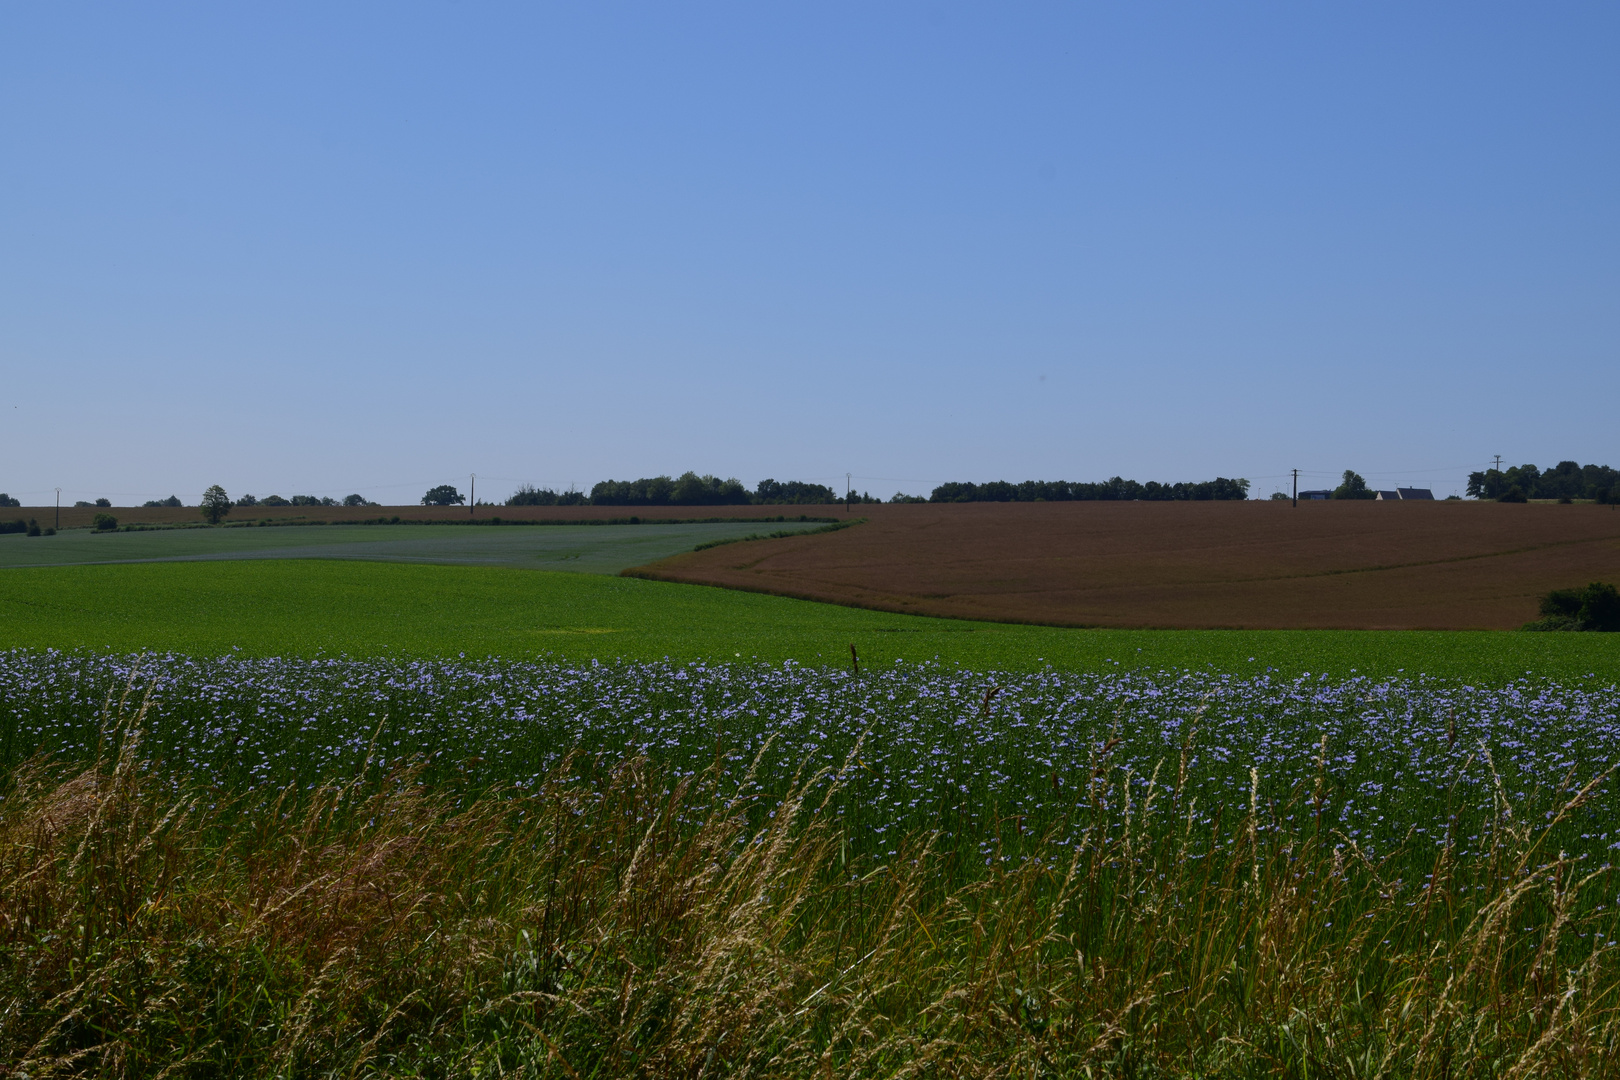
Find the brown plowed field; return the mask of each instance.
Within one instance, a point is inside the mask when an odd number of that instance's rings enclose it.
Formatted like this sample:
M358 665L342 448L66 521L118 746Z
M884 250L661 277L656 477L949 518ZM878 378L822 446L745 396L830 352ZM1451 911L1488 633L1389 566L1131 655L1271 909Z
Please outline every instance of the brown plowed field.
M404 522L487 520L496 516L505 521L572 522L625 521L634 516L643 521L684 521L713 519L774 521L778 516L795 519L804 514L814 519L844 516L842 506L629 506L529 507L479 506L471 516L466 507L382 506L358 507L267 507L233 508L225 522L269 520L279 522L339 523L368 521L397 516ZM96 513L110 513L122 524L196 524L202 520L197 506L175 508L105 508L61 507L61 528L89 527ZM54 525L56 508L46 507L0 508L0 520L35 518L43 526Z
M663 580L718 585L899 612L990 620L1105 627L1438 629L1513 628L1537 617L1537 598L1547 590L1601 580L1620 583L1620 511L1603 505L1332 502L1290 503L1244 502L885 505L858 508L867 523L834 533L727 545L674 557L630 573Z

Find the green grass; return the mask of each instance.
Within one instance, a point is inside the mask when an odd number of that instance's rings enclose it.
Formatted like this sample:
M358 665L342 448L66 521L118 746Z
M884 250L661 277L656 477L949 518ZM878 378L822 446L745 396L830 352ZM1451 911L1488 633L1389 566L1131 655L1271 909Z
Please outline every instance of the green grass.
M155 693L141 706L119 659L12 653L0 667L0 687L78 727L79 762L37 757L7 775L0 813L0 1049L11 1076L206 1077L931 1077L1292 1078L1615 1077L1620 1071L1620 926L1606 854L1616 815L1603 767L1613 692L1527 687L1460 693L1439 683L1245 679L1214 675L1003 677L1000 697L980 696L984 676L908 667L865 678L788 666L552 665L149 661ZM516 749L534 782L478 792L467 774ZM184 763L186 749L230 767L258 759L246 785ZM317 763L322 747L338 755L307 785L273 773ZM554 738L608 720L597 746ZM411 736L440 740L445 754L412 753Z
M1529 673L1556 678L1620 678L1620 635L1475 632L1071 630L894 615L743 592L614 577L475 566L434 566L311 559L130 564L9 569L0 574L0 647L169 650L209 656L238 649L253 655L406 655L654 659L752 659L847 665L852 643L866 665L937 659L981 670L1197 667L1247 673L1273 666L1282 672L1424 673L1491 683Z
M808 530L826 527L815 522L733 522L729 523L574 526L356 525L160 529L104 533L73 529L50 537L0 536L0 568L56 566L134 562L312 558L497 566L609 574L700 547L731 541L762 532Z

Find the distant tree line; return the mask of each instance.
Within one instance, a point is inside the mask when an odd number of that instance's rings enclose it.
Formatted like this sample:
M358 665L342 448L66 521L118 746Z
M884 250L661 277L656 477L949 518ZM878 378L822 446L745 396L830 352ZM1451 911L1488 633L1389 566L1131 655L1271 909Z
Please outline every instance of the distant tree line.
M523 484L506 501L507 506L577 506L589 504L589 496L585 493L577 491L558 492L550 489L537 488L529 484Z
M774 505L825 505L843 501L841 496L826 485L795 481L762 480L752 492L735 478L724 479L689 471L677 477L662 476L632 480L605 480L594 485L589 494L576 491L560 492L524 484L505 501L507 506L665 506ZM864 501L880 501L866 497Z
M358 494L351 494L339 500L329 496L297 495L287 498L275 495L258 498L251 494L246 494L235 500L234 505L238 507L330 506L374 506L379 505Z
M982 483L956 482L942 484L934 489L928 501L938 503L963 502L1108 501L1241 500L1248 498L1249 481L1243 478L1231 479L1219 477L1211 481L1166 483L1126 480L1117 476L1102 482L1026 481L1016 484L1004 481Z
M1533 499L1564 500L1586 499L1604 503L1620 503L1620 472L1609 466L1589 465L1583 466L1573 461L1564 461L1544 472L1530 463L1502 470L1492 469L1470 473L1466 492L1472 498L1512 502Z

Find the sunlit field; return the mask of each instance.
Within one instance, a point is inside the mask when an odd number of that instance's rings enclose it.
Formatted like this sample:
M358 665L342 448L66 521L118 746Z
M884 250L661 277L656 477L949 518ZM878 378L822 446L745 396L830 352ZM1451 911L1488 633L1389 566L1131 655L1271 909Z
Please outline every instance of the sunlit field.
M233 1061L238 1074L887 1075L912 1068L950 1075L1612 1075L1620 1030L1616 897L1620 696L1611 680L1527 678L1490 686L1451 679L1186 671L994 672L901 661L854 670L772 663L220 658L12 652L0 656L1 747L16 776L3 806L5 1057L35 1063L118 1060L139 1076L193 1053L199 1074Z
M87 648L117 652L176 651L193 655L486 657L528 661L542 657L584 663L597 659L846 664L853 644L863 664L939 662L982 671L1215 669L1244 677L1270 669L1291 674L1436 676L1497 684L1528 675L1563 679L1620 678L1620 635L1430 631L1171 631L1070 629L901 615L711 587L496 566L420 565L366 561L272 560L15 568L0 572L0 648Z

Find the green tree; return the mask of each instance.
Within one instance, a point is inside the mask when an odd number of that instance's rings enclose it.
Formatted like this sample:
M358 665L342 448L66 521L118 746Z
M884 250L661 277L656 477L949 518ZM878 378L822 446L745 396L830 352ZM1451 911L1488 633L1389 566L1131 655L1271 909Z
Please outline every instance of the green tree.
M1341 485L1333 491L1333 499L1374 499L1377 495L1367 487L1365 479L1352 470L1344 470Z
M421 500L422 505L441 506L460 505L465 503L465 496L459 493L456 488L450 485L441 485L431 489L425 493Z
M216 484L209 487L205 492L201 500L200 509L201 514L210 524L217 525L223 518L229 514L232 504L226 492L221 486Z

